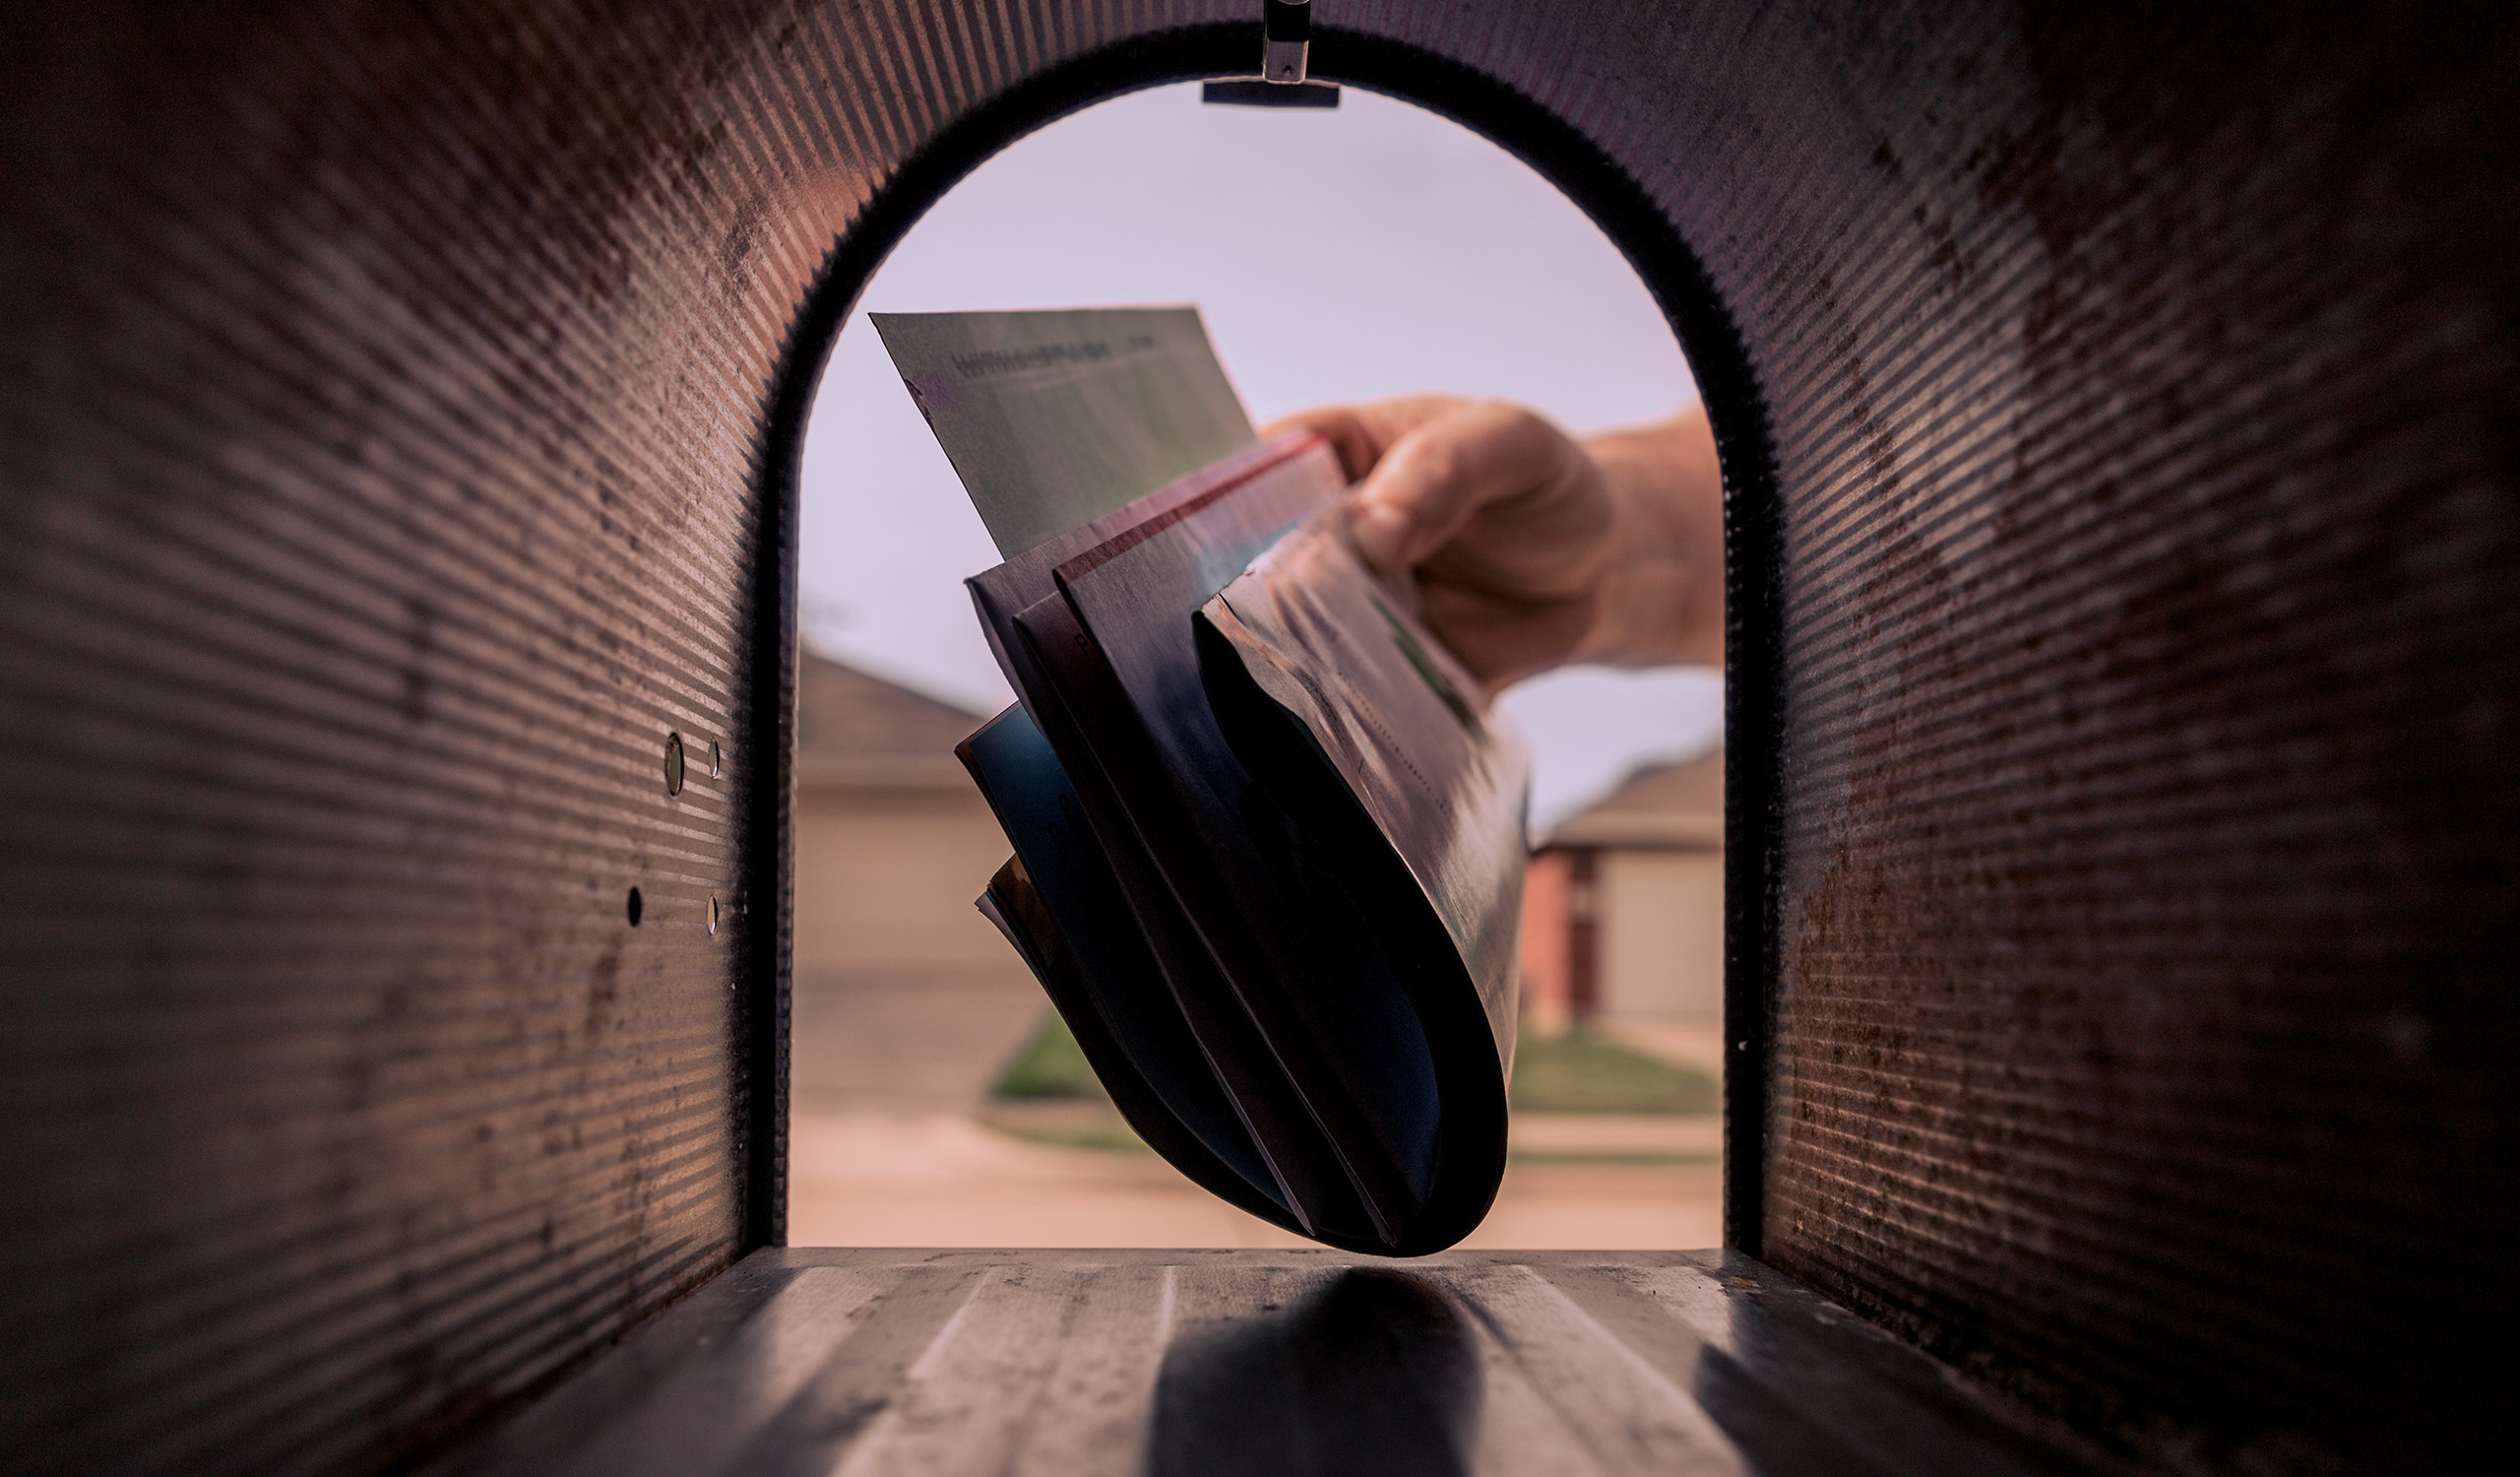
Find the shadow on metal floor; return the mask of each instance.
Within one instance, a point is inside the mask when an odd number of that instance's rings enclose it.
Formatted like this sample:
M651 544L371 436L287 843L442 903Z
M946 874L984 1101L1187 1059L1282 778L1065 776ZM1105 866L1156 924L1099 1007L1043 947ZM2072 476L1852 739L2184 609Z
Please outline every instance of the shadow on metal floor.
M1936 1363L1758 1263L1725 1252L1457 1252L1400 1264L1324 1252L789 1250L759 1252L439 1475L832 1474L1372 1474L1382 1477L1477 1473L2066 1474L2110 1468L2017 1418Z

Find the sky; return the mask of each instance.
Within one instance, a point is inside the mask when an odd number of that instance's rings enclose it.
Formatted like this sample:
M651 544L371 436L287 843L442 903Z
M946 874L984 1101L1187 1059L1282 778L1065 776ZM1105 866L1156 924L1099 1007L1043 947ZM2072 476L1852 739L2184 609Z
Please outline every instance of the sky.
M960 582L998 561L992 544L864 319L869 311L937 311L1195 302L1255 424L1307 405L1427 391L1506 397L1541 410L1576 432L1656 417L1697 398L1686 365L1661 314L1618 251L1568 200L1512 156L1435 113L1350 88L1336 111L1205 106L1191 84L1134 94L1072 115L1011 145L957 185L905 236L852 309L820 384L803 454L800 620L809 647L982 713L1011 702ZM1542 830L1641 764L1698 754L1721 738L1721 677L1708 671L1618 673L1577 668L1522 683L1503 700L1536 751L1534 824Z

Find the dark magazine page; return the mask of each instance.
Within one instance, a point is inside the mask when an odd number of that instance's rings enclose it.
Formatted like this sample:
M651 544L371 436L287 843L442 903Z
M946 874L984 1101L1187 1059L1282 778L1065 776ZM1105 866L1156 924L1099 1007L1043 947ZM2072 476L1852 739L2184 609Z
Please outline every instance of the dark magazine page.
M1346 538L1344 508L1318 513L1265 553L1202 610L1256 685L1302 724L1396 851L1441 919L1490 1020L1502 1058L1509 1059L1517 1011L1516 971L1530 765L1527 750L1502 715L1490 708L1474 676L1414 617L1410 591L1395 588L1368 572Z
M1053 594L1017 617L1020 647L1052 689L1044 707L1059 713L1082 755L1069 774L1090 770L1105 790L1111 820L1088 805L1099 835L1109 842L1122 885L1207 1060L1267 1158L1307 1235L1367 1235L1367 1216L1314 1119L1228 977L1228 963L1212 943L1213 928L1193 923L1201 906L1215 907L1199 878L1163 863L1198 846L1178 805L1151 800L1145 788L1118 781L1158 775L1161 764L1110 670L1063 598Z
M1249 1019L1170 879L1149 852L1140 828L1178 819L1172 812L1132 816L1108 777L1115 768L1150 765L1144 736L1117 697L1117 685L1055 587L1054 565L1186 505L1204 504L1320 445L1316 438L1299 433L1247 449L967 580L985 634L1011 685L1056 757L1179 1012L1276 1177L1279 1194L1310 1233L1320 1226L1363 1226L1363 1211L1278 1060Z
M1432 1177L1439 1107L1428 1047L1405 990L1325 869L1303 855L1306 839L1254 789L1209 710L1200 674L1192 614L1285 530L1345 490L1326 448L1204 506L1160 518L1059 567L1059 583L1120 684L1127 709L1148 737L1157 764L1113 774L1133 815L1176 811L1189 829L1146 839L1361 1192L1387 1243L1411 1226Z
M1021 707L1010 708L966 740L960 751L1017 853L1029 885L1039 892L1075 961L1082 995L1129 1064L1196 1139L1259 1193L1283 1204L1283 1193L1180 1013L1058 761ZM1046 989L1054 982L1035 960ZM1075 1016L1069 1001L1061 1000L1062 1013Z
M1196 1185L1254 1217L1302 1233L1303 1223L1214 1153L1180 1122L1170 1102L1145 1079L1110 1031L1110 1021L1092 1006L1082 966L1068 943L1057 919L1018 858L1010 858L990 880L976 907L1026 961L1124 1121L1145 1143Z

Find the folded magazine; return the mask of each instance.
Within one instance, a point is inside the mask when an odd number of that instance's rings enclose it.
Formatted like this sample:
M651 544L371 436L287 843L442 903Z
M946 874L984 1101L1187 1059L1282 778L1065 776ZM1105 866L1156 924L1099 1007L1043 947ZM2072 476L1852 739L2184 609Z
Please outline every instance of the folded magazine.
M1031 967L1132 1129L1191 1180L1256 1216L1338 1248L1399 1256L1441 1251L1475 1228L1492 1201L1505 1163L1506 1082L1512 1060L1528 756L1481 688L1417 617L1414 585L1376 577L1350 547L1338 458L1308 432L1256 443L1192 308L876 316L888 348L1006 558L968 583L984 632L1018 699L959 750L1014 848L978 903Z

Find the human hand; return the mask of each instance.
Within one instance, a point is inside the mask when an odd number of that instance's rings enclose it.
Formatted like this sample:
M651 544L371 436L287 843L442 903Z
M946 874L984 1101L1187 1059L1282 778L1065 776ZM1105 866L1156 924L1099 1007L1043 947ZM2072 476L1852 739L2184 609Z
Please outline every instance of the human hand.
M1383 574L1416 573L1426 622L1493 692L1554 667L1579 662L1623 666L1722 663L1723 593L1720 475L1705 414L1696 406L1652 425L1576 440L1533 411L1499 401L1427 396L1309 410L1274 422L1266 432L1309 428L1331 442L1353 482L1351 537L1367 563Z

